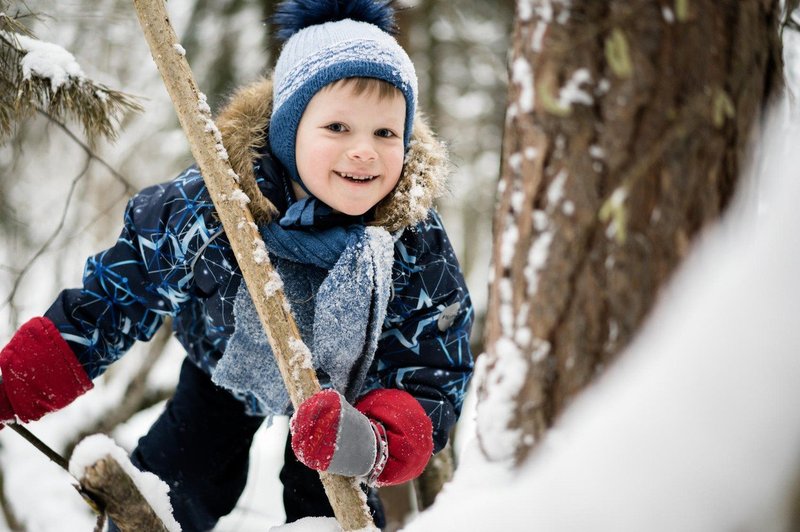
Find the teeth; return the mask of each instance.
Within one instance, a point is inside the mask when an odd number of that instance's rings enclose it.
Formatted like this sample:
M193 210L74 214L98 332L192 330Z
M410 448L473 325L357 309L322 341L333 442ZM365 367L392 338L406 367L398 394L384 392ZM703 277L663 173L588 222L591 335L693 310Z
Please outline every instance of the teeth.
M377 176L369 175L359 175L341 172L337 172L340 176L359 181L364 181L373 179L373 178Z

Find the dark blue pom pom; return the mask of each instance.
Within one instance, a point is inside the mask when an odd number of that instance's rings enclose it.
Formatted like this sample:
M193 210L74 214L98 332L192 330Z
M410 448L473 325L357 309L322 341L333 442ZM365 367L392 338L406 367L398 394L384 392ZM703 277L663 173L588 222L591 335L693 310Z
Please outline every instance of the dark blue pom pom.
M281 41L285 41L302 29L313 25L347 19L369 23L377 26L384 31L391 34L397 33L394 17L394 0L286 0L277 6L272 22L278 27L277 36Z

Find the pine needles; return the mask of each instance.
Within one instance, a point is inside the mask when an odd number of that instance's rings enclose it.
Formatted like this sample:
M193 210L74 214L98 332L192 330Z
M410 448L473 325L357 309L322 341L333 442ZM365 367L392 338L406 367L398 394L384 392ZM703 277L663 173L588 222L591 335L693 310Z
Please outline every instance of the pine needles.
M88 139L93 140L99 136L112 140L116 138L121 118L125 113L141 111L141 107L132 96L97 83L74 71L62 74L61 78L49 77L38 71L23 70L23 61L33 50L34 46L45 44L35 39L28 30L7 12L0 12L0 144L8 139L18 123L38 112L42 112L59 121L72 119L81 123ZM4 10L8 7L6 2L0 0L0 7ZM61 51L68 56L68 52Z

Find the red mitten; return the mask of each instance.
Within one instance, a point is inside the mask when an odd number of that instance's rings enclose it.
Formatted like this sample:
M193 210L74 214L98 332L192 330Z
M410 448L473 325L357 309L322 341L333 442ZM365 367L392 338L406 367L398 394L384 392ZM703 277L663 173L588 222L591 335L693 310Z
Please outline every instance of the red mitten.
M385 485L398 484L414 478L420 474L430 458L433 447L431 422L420 405L411 395L404 391L380 389L372 391L353 407L335 390L326 390L319 392L301 404L291 421L292 447L299 460L310 468L347 476L366 477L370 484Z
M17 331L8 344L0 353L0 371L2 375L0 386L0 422L13 420L15 416L23 422L33 421L48 413L62 408L70 403L81 394L91 389L93 385L74 354L51 321L46 318L41 317L29 320Z
M328 389L317 393L302 403L292 418L290 425L293 451L299 460L310 468L347 476L369 476L378 463L381 442L375 433L376 428L368 419L345 400L343 396L334 390Z
M376 472L376 485L383 486L399 484L414 479L422 473L433 453L433 427L430 419L418 401L407 392L397 389L377 389L368 393L355 404L357 409L383 428L388 452L387 460L381 471Z

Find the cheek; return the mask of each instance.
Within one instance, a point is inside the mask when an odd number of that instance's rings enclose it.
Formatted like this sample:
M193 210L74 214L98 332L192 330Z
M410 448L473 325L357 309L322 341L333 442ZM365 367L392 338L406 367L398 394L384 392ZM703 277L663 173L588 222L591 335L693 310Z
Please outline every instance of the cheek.
M298 170L305 183L305 178L312 179L319 177L320 173L327 175L327 172L331 157L329 148L328 150L323 142L308 142L302 146L298 145L296 152L296 163Z
M398 180L401 174L403 168L404 156L404 149L394 150L387 156L387 169L389 174L396 180Z

